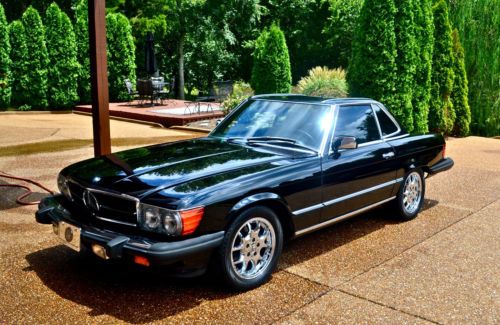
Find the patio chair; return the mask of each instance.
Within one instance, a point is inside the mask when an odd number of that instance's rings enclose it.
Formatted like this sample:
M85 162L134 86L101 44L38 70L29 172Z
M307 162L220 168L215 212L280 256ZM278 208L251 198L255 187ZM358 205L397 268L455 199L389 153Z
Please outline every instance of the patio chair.
M133 85L131 81L129 79L125 79L125 85L128 93L131 99L129 100L128 104L130 104L138 97L139 93L138 91L133 89Z
M154 106L154 89L153 85L152 80L137 80L137 88L139 95L140 105L144 105L146 101L150 101L151 102L151 106Z

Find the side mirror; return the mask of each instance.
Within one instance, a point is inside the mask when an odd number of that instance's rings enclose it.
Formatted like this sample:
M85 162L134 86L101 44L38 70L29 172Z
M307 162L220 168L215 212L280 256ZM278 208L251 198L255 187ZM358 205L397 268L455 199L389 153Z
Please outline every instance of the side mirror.
M336 153L340 150L344 150L355 149L358 147L357 141L355 137L338 137L337 139L336 137L332 144L332 149L334 153Z

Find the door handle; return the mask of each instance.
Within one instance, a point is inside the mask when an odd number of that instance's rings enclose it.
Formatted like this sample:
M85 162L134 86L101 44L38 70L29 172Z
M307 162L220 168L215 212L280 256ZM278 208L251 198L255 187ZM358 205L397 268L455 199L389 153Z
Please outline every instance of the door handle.
M381 156L385 159L388 159L393 157L395 156L394 152L389 152L384 154Z

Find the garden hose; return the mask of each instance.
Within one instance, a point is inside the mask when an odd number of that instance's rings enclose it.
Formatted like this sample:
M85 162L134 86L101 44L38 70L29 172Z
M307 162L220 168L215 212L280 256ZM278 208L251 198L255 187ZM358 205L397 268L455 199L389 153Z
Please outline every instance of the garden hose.
M16 202L21 205L35 205L39 203L39 201L24 201L24 199L33 193L31 189L27 186L19 184L0 184L0 187L16 188L20 188L25 190L26 192L22 194L16 198ZM53 191L41 184L33 180L25 178L17 177L8 174L4 172L0 171L0 178L4 178L11 179L24 182L29 183L38 187L42 189L50 194L54 194L54 191Z

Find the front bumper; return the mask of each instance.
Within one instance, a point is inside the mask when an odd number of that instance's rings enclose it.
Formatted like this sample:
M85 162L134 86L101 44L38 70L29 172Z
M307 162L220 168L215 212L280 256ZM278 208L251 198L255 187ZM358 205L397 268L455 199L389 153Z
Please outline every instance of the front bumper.
M218 232L180 241L172 242L157 242L144 237L134 236L130 236L115 232L83 224L75 219L70 212L60 205L57 197L52 196L44 199L39 205L39 209L35 215L37 223L48 224L52 224L62 222L68 223L81 229L80 234L81 244L88 247L95 245L99 245L105 248L107 257L111 259L132 259L137 256L145 257L153 264L169 265L180 261L187 260L201 256L210 256L207 253L220 245L224 236L224 231Z

